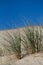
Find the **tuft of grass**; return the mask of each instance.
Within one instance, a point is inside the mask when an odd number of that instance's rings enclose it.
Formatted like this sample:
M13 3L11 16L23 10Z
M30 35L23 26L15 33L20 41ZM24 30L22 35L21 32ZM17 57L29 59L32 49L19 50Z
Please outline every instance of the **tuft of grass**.
M41 28L39 28L39 31L37 26L37 30L34 29L34 27L31 27L31 29L29 27L26 28L26 30L23 31L25 32L26 38L25 37L24 35L22 41L23 41L23 44L26 50L29 52L29 47L31 46L31 49L32 49L32 53L35 53L35 52L40 52L40 50L42 46L42 39L43 39L43 36L42 36L42 31L41 31ZM27 40L29 41L27 42ZM29 45L31 45L29 46ZM27 38L27 39L26 38ZM28 49L28 50L27 49Z
M4 40L10 44L10 47L17 57L19 59L21 59L21 37L19 32L19 36L18 34L13 32L13 37L8 31L6 35L7 38L3 37ZM8 47L8 45L4 45L9 51L10 49Z

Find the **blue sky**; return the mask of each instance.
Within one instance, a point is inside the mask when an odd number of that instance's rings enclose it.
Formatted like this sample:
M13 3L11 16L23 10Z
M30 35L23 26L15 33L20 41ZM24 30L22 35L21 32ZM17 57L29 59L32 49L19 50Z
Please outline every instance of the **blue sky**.
M24 22L27 20L29 20L31 22L27 25L43 25L43 0L0 0L0 30L9 29L11 29L17 27L18 28L19 27L23 27L24 26Z

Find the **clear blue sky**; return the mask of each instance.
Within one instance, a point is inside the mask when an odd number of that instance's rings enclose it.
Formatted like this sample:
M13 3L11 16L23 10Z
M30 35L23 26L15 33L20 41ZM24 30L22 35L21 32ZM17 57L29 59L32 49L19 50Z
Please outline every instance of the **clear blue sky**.
M8 29L15 28L16 25L16 27L20 27L24 26L24 17L26 20L30 20L32 25L43 25L43 0L0 0L0 30ZM29 25L30 25L30 24L29 23Z

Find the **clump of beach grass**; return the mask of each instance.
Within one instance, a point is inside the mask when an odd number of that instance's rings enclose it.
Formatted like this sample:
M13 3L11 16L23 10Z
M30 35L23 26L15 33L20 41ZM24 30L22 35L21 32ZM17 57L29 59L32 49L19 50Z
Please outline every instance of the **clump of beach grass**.
M42 36L43 38L42 33L40 26L38 31L38 27L36 27L36 31L34 27L34 26L29 27L31 28L27 27L26 26L26 30L25 28L24 31L26 36L23 36L23 40L22 38L23 44L27 52L29 53L29 46L30 48L32 51L30 52L35 53L37 52L37 53L41 51L40 48L41 50L42 44ZM27 41L28 39L28 43ZM27 39L26 40L26 38L27 38Z
M8 42L10 45L10 47L15 54L18 59L21 59L21 39L20 32L18 35L16 31L16 33L13 32L13 37L8 31L6 35L4 35L8 38L3 37L4 41ZM10 50L7 45L4 44L5 47L9 50Z

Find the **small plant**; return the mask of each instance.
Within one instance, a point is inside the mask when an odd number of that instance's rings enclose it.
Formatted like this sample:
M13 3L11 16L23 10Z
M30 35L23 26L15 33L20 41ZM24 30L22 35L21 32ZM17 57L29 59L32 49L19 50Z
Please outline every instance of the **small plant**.
M13 36L9 33L7 31L6 37L8 38L3 37L4 40L9 43L12 50L15 54L17 57L17 58L21 59L21 41L20 32L19 35L16 35L18 34L13 32ZM9 48L7 48L9 46L3 45L9 50Z

